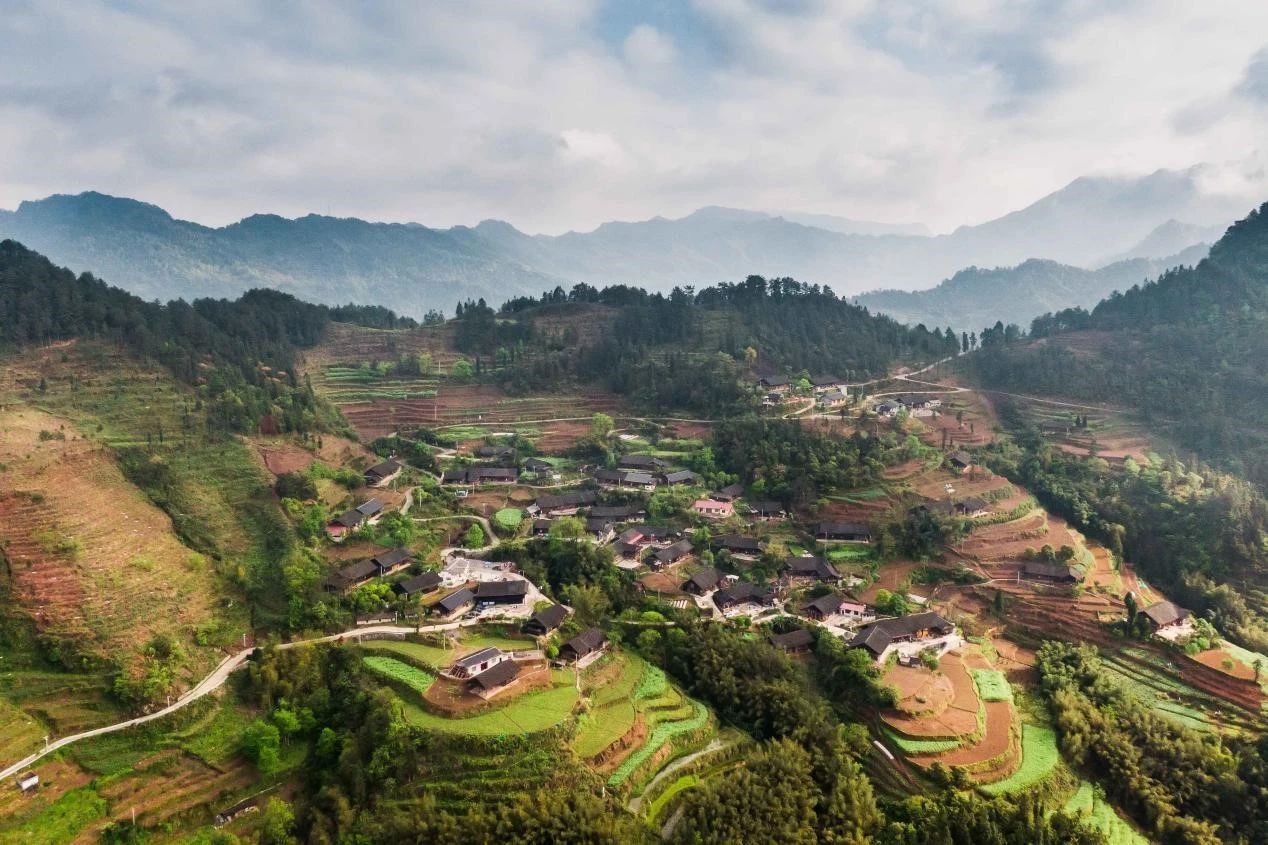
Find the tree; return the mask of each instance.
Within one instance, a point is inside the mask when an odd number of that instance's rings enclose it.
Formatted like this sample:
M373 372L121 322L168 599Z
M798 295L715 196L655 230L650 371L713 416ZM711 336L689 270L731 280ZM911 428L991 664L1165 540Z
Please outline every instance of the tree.
M460 359L455 361L451 368L451 374L454 379L461 381L468 381L473 378L475 371L471 363L465 359Z
M614 422L612 417L604 413L598 412L592 415L591 434L596 437L601 438L607 437L612 431L614 427Z
M1124 600L1126 611L1127 630L1130 632L1134 630L1138 609L1137 601L1133 593L1129 591L1125 595Z
M292 837L295 821L295 813L289 804L277 798L270 798L261 813L259 831L259 845L288 845L294 841Z
M562 591L566 602L573 608L575 617L580 625L587 627L597 625L606 615L610 606L610 602L607 596L601 588L595 585L579 585L573 584L565 587Z
M464 535L463 540L463 544L465 548L472 549L480 548L486 545L487 540L485 532L479 524L473 523Z
M244 729L239 742L240 751L256 765L257 769L264 775L276 771L280 764L280 732L276 726L261 719L257 719Z
M549 536L553 538L575 540L585 536L586 528L584 520L579 517L563 517L553 520L549 529Z

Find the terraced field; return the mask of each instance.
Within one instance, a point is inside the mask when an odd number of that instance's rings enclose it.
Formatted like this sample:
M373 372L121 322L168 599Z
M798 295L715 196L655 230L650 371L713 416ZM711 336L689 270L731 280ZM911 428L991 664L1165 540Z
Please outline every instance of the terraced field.
M1083 823L1103 833L1109 845L1148 845L1149 840L1138 832L1130 823L1124 820L1091 783L1084 781L1062 809L1066 812L1079 816Z
M555 673L553 688L523 694L494 709L463 718L449 718L434 714L408 701L403 702L406 721L415 726L440 733L479 737L490 737L532 734L553 728L566 722L573 714L578 697L571 671L560 670Z

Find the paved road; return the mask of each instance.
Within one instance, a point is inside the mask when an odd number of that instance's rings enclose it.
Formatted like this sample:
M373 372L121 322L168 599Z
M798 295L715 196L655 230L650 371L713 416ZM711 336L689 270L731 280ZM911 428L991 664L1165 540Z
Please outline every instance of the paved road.
M153 713L64 737L49 743L47 747L0 771L0 782L26 769L44 757L70 744L94 737L119 731L165 717L183 708L220 688L232 673L245 665L254 649L243 650L224 659L211 673L175 702ZM407 634L451 630L480 624L480 620L461 621L421 627L389 625L366 626L312 639L279 644L277 648L286 649L323 643L358 639L368 634Z

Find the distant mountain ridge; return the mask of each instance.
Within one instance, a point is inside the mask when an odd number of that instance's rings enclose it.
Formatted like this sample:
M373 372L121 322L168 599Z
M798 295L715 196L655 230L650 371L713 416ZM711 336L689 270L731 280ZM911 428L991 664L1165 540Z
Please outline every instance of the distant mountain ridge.
M920 291L881 290L857 296L854 302L912 325L924 323L927 327L950 326L958 331L978 331L998 320L1026 327L1035 316L1072 307L1090 308L1115 290L1122 291L1148 280L1173 267L1194 265L1207 255L1207 244L1197 244L1174 255L1162 259L1136 258L1119 261L1096 270L1089 270L1045 259L1030 259L1017 266L988 269L976 267L965 268L932 289Z
M236 296L251 287L268 286L323 303L383 304L416 318L432 307L450 311L458 300L485 298L489 303L581 282L597 285L628 283L660 291L679 285L705 286L758 274L824 284L847 296L878 288L918 289L967 267L1011 266L1037 257L1080 267L1096 266L1105 257L1166 240L1158 227L1179 219L1200 227L1236 217L1242 201L1203 195L1191 173L1163 171L1135 179L1083 178L1019 211L939 237L905 232L903 225L870 223L815 215L780 215L710 206L682 218L606 223L591 231L552 236L526 234L499 220L441 230L412 223L372 223L357 219L309 215L293 219L259 213L220 229L180 220L154 205L92 192L23 202L15 212L0 211L0 237L13 237L76 271L89 270L145 298Z

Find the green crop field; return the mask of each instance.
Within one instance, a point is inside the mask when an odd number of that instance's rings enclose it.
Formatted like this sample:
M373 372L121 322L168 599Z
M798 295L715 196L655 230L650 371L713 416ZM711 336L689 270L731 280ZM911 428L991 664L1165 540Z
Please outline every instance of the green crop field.
M387 678L404 684L421 694L427 690L435 680L435 676L415 666L400 661L390 657L375 655L367 655L362 659L365 665L374 672Z
M990 794L995 795L1017 791L1034 785L1046 779L1053 771L1060 759L1055 732L1049 726L1023 725L1022 748L1022 763L1017 772L1005 779L995 783L983 785L981 789Z
M1063 808L1065 812L1080 816L1086 825L1101 832L1106 838L1108 845L1148 845L1149 840L1136 831L1131 825L1118 815L1114 808L1103 799L1091 783L1084 781Z
M523 512L517 508L504 508L499 510L494 514L493 521L499 528L503 528L509 531L514 531L523 522Z
M976 684L981 699L988 702L999 701L1013 702L1013 697L1011 688L1003 673L998 670L978 669L972 669L971 673Z
M0 822L0 844L38 842L42 845L58 845L74 841L87 825L105 815L107 811L107 802L90 786L69 791L34 815L27 817L20 816ZM39 831L38 839L30 836L30 831Z
M567 683L550 689L526 694L497 709L466 718L448 718L430 713L407 701L403 702L406 719L411 725L438 732L488 737L528 734L546 730L560 724L570 716L577 702L577 693L569 676Z
M434 667L438 669L450 664L458 653L453 649L448 649L406 641L378 640L365 642L360 646L367 651L392 653L400 655L418 662L426 666Z
M691 713L686 719L660 722L643 745L623 761L607 780L610 786L619 786L641 765L665 744L677 736L697 730L708 722L710 712L699 702L691 702Z
M884 729L886 739L891 742L907 755L919 754L931 754L949 751L959 747L961 743L954 740L924 740L905 737L890 729Z

